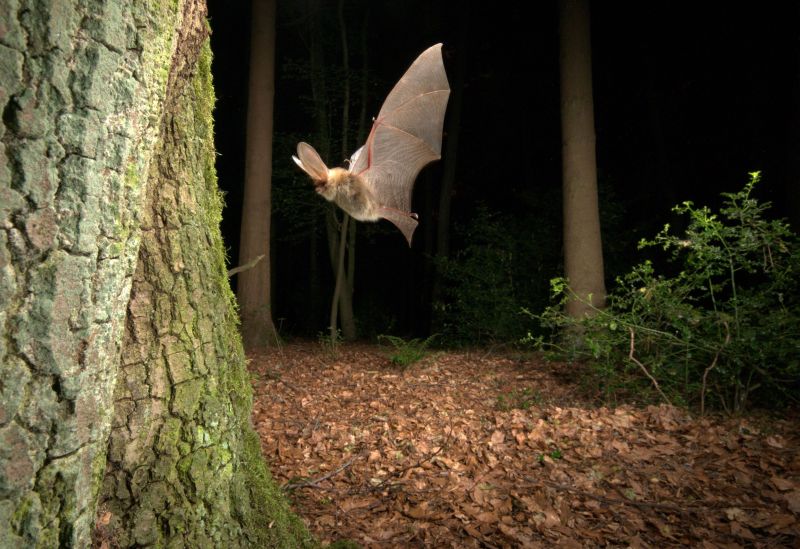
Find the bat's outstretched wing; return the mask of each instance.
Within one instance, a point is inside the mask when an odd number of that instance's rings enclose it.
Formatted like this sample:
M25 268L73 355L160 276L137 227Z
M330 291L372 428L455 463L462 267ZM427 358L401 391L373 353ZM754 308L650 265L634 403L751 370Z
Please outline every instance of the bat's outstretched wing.
M366 143L355 159L350 170L365 179L370 185L378 202L385 211L384 217L398 226L410 242L417 221L407 215L410 210L413 185L419 172L426 164L441 157L441 144L444 115L450 91L441 55L442 44L437 44L424 51L414 62L388 95L374 123Z

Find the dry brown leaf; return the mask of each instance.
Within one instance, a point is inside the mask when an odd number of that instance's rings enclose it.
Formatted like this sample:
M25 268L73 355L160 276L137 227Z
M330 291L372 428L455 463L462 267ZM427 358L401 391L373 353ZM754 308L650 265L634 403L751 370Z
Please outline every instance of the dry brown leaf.
M785 442L782 436L778 435L774 435L766 438L765 440L766 444L774 448L782 449L785 448Z
M781 531L797 523L797 519L795 516L787 514L777 514L772 517L771 529L775 531Z
M776 476L771 476L770 480L775 487L781 491L788 491L796 488L797 484L790 480Z
M792 512L796 514L800 514L800 490L795 490L783 496L787 502L789 508Z

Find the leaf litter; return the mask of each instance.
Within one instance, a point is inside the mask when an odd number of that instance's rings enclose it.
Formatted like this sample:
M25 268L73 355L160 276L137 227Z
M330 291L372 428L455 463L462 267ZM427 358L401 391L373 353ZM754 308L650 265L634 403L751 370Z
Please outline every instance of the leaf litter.
M479 352L439 352L404 370L393 365L378 346L344 345L334 354L315 346L296 344L250 356L255 393L253 420L273 475L313 533L324 543L350 538L366 548L413 547L679 547L800 547L800 429L795 418L751 417L694 417L686 410L666 405L599 407L581 398L572 366L529 357Z

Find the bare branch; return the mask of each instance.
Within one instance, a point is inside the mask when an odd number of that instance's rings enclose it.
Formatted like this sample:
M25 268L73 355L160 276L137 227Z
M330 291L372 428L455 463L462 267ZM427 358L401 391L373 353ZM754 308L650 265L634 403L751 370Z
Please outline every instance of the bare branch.
M254 267L265 257L265 254L261 254L244 265L238 266L232 269L228 270L227 275L229 278L236 274L250 269Z
M629 326L630 338L630 346L629 359L639 366L645 374L651 381L658 392L667 404L672 404L670 400L666 396L661 389L657 381L640 361L636 359L634 355L635 349L634 329Z

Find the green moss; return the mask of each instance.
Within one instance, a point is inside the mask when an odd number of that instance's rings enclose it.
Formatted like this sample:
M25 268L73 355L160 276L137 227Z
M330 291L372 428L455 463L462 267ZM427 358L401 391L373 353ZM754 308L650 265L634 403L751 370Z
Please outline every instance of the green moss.
M182 451L181 431L182 423L177 418L171 417L166 420L160 428L155 446L159 453L166 455L173 455L176 448L179 454L183 455L189 452L188 444L186 451Z
M105 448L96 452L92 460L92 477L91 475L92 488L91 501L97 501L98 496L101 488L106 469L106 461L107 453Z
M308 532L301 520L291 512L288 502L273 480L261 454L259 436L249 426L244 429L243 453L241 459L243 469L244 483L237 486L241 490L247 490L250 501L243 519L246 529L256 536L250 541L253 547L291 547L316 548L320 545ZM264 528L264 517L270 517L274 522L272 528Z
M40 514L41 510L41 506L37 495L33 493L29 493L17 506L12 516L11 521L12 527L15 532L22 533L26 528L27 524L35 521L31 521L32 516Z

